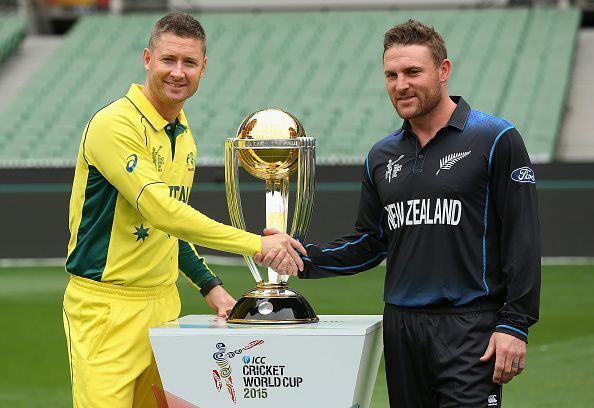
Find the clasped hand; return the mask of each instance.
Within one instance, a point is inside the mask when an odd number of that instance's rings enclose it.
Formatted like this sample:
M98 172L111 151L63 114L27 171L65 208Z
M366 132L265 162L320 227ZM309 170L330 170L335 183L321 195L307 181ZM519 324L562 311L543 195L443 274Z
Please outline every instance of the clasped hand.
M304 267L303 262L297 251L306 257L307 253L306 250L301 243L287 234L272 228L265 228L262 240L262 253L257 253L254 257L254 261L259 264L271 268L280 275L297 275L298 271L302 271Z

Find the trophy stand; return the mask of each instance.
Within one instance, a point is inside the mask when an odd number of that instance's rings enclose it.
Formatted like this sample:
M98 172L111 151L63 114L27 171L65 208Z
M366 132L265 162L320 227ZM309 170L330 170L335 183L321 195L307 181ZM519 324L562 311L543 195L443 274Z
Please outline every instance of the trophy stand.
M269 109L255 112L244 119L238 131L238 137L225 140L225 167L227 200L232 224L237 228L246 229L241 203L239 184L238 167L239 161L248 173L266 182L266 226L286 233L287 224L289 185L289 175L298 171L297 190L291 234L296 240L303 241L309 225L313 205L315 154L315 140L305 136L302 125L293 115L278 109ZM243 295L232 310L228 319L228 323L259 324L283 324L312 323L320 321L304 296L287 286L288 276L281 276L269 268L267 282L263 281L257 266L251 257L245 256L245 260L256 282L256 287Z
M288 178L284 178L279 180L266 180L266 227L276 229L281 232L286 233L288 206L288 197L289 193L288 186ZM286 283L287 277L278 275L272 268L268 268L268 282L280 284L282 282Z

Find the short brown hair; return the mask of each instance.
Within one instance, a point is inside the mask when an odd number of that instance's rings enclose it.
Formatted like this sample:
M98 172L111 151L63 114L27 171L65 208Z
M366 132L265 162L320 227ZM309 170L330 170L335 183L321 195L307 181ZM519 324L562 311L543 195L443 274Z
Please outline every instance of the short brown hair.
M170 33L183 38L194 38L202 41L204 54L206 51L206 36L205 31L200 22L189 14L178 12L172 12L163 17L158 21L155 24L151 32L149 42L149 47L151 50L160 36L165 33Z
M447 58L447 50L443 38L432 26L428 26L416 20L410 19L404 23L395 26L391 28L385 33L384 40L384 53L390 48L395 45L424 45L428 47L432 56L436 66L440 66L443 60Z

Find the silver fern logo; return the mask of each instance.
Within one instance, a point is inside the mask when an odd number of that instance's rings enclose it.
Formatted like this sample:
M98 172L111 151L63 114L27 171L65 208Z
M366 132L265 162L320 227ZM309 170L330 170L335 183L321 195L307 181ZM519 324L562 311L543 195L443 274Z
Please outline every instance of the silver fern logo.
M436 175L438 175L441 170L450 170L453 165L467 156L472 152L468 151L466 152L452 153L444 157L440 160L440 167L438 171L437 170Z

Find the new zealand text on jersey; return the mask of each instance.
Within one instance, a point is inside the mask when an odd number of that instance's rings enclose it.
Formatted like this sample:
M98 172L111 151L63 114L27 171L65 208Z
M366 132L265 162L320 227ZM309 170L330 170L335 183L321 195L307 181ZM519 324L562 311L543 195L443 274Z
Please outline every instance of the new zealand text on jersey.
M427 224L458 225L462 215L462 205L459 200L445 199L412 199L414 200L403 201L389 204L384 207L388 215L388 226L391 231L405 225L409 226Z

